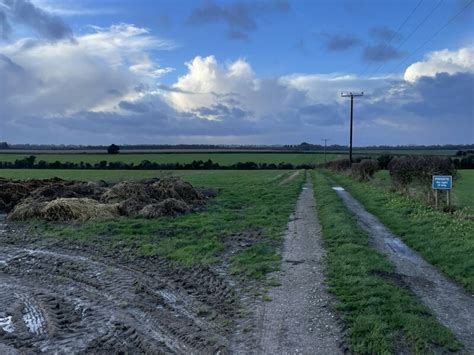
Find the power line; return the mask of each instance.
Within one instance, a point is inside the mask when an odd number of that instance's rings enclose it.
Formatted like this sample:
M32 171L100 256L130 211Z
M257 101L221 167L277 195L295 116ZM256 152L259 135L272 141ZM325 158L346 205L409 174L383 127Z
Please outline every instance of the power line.
M401 61L395 66L391 72L395 72L399 67L415 54L420 50L428 43L432 40L442 31L447 27L459 16L465 11L466 11L469 6L474 3L474 0L472 0L464 6L461 10L452 17L440 28L431 36L426 40L423 43L410 53Z
M419 1L402 23L399 26L395 32L394 36L388 40L388 42L384 45L387 46L392 42L393 38L394 38L398 35L400 35L400 32L403 27L409 20L423 2L425 0L419 0ZM365 74L365 73L371 65L369 62L365 68L361 74L360 73L361 76Z
M408 36L404 38L404 40L394 49L396 50L400 49L418 30L434 13L440 6L444 1L445 0L440 0L431 10L423 19L423 20L419 22L417 26L410 32ZM387 62L383 62L370 74L373 75L379 71L386 63Z

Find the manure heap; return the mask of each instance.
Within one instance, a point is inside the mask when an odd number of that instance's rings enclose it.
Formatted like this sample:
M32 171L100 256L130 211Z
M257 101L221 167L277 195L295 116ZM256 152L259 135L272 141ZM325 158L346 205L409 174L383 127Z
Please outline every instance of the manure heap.
M136 182L126 181L110 185L103 181L99 182L67 181L57 178L41 180L35 180L17 181L0 178L0 213L7 213L10 220L26 221L32 219L40 219L58 222L82 222L93 219L102 218L112 218L121 216L153 218L164 216L175 216L193 211L205 204L206 197L189 183L178 177L167 177L145 180Z

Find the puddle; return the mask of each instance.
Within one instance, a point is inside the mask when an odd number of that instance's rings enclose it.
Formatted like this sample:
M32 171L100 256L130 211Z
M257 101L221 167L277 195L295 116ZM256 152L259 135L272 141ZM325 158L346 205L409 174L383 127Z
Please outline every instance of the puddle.
M0 317L0 328L2 328L5 332L9 333L13 333L15 330L12 320L12 316L9 316L5 317Z
M415 253L405 244L399 239L395 238L384 238L384 240L385 244L389 246L395 253L400 254L408 258L412 261L417 264L421 264L420 263Z
M336 187L332 187L333 190L338 191L345 191L343 187L337 186Z

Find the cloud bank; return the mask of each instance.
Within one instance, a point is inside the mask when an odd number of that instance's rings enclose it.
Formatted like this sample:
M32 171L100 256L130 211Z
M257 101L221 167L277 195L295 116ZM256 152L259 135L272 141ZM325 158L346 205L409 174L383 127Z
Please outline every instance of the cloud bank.
M117 24L106 28L92 27L85 33L72 37L70 32L40 30L33 22L29 25L40 37L11 38L0 43L0 139L13 142L94 144L123 143L239 143L284 144L304 141L317 142L324 137L335 143L346 144L349 102L340 96L340 91L363 90L366 95L355 102L355 145L390 144L473 143L473 114L474 49L469 47L431 52L421 61L409 65L403 76L362 77L344 73L322 74L314 73L285 75L277 77L263 77L256 73L250 62L243 58L226 61L211 55L194 57L184 64L187 70L172 83L164 84L162 79L175 68L162 67L157 60L160 51L176 49L176 43L153 35L146 29L130 24ZM3 0L9 6L6 24L22 21L13 15L17 1ZM252 28L250 15L248 25L228 23L239 30ZM12 31L0 23L1 33ZM43 18L52 20L49 14ZM387 37L388 33L376 34Z

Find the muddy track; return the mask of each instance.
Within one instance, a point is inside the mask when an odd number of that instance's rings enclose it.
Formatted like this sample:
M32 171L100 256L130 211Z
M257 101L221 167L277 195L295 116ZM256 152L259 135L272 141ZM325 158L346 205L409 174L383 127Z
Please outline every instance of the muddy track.
M336 191L350 211L356 216L358 223L371 237L372 243L375 248L385 254L395 265L397 273L391 277L412 290L425 305L429 307L440 322L452 331L455 336L462 342L469 353L474 353L474 296L467 293L462 287L451 281L433 266L427 262L417 253L411 249L392 233L373 215L367 212L360 203L341 187L335 187Z
M51 249L10 239L8 228L0 223L0 268L0 348L1 352L40 353L148 353L152 354L169 353L226 353L228 345L228 325L233 316L235 297L233 289L213 271L207 268L179 269L172 267L169 262L158 259L143 259L130 264L108 257L79 256L76 252L56 243Z

